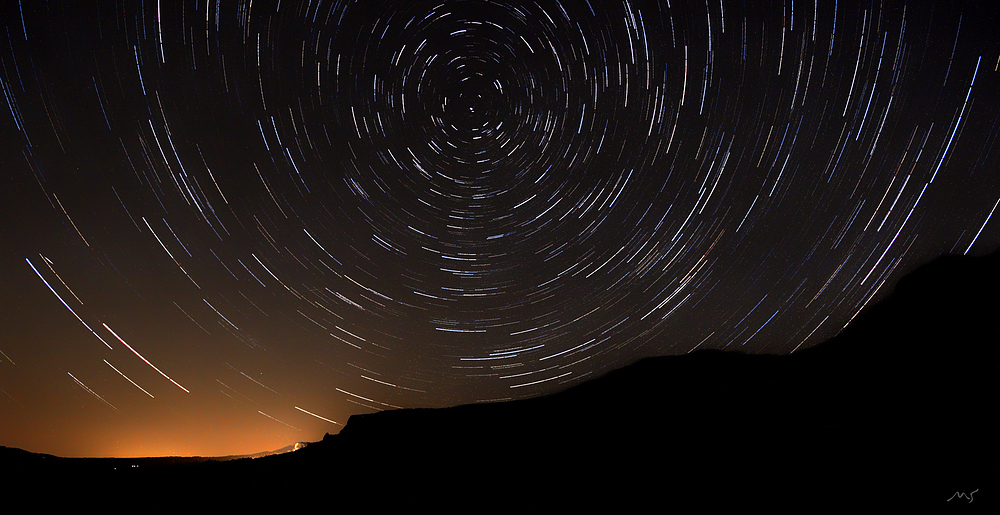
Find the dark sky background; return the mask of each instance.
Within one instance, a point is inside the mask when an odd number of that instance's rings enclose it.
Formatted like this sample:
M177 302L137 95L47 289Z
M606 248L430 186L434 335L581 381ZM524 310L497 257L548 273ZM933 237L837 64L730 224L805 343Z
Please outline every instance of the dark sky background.
M4 0L0 49L0 444L64 456L220 455L263 451L337 432L352 413L522 398L554 392L645 356L715 349L786 354L836 335L862 308L887 294L902 274L942 253L986 254L1000 243L1000 71L997 8L990 2L719 1L434 1L256 0L84 1Z

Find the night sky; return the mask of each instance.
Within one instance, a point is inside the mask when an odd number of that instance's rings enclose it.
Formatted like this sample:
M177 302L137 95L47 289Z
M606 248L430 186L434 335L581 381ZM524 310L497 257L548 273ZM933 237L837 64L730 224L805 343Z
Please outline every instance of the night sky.
M176 0L72 1L4 0L0 23L0 445L65 456L221 455L264 451L338 432L352 413L524 398L554 392L649 355L684 354L697 348L787 354L835 336L860 310L888 294L902 274L942 253L984 254L1000 246L1000 44L997 7L991 2L720 1Z

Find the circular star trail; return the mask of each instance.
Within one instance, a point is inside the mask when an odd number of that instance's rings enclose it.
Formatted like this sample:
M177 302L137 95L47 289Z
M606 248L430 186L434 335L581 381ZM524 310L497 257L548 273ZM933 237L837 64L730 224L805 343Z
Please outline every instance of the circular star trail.
M645 356L713 349L788 354L838 333L862 308L888 293L901 274L941 253L984 253L998 248L1000 51L994 9L951 2L779 2L757 7L738 2L370 1L325 0L265 2L195 0L171 2L99 2L83 5L6 2L0 59L3 192L4 335L0 342L2 444L65 455L236 454L272 448L338 431L353 412L526 398L556 391Z

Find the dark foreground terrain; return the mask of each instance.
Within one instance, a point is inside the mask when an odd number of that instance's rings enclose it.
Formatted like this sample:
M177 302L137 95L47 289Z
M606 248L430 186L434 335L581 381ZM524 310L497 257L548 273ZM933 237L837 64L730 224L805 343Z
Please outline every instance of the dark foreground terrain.
M923 512L995 510L1000 494L998 393L1000 389L1000 255L976 258L945 256L907 275L885 301L868 307L837 338L786 357L711 351L647 359L552 396L522 401L431 410L400 410L353 416L343 430L301 450L263 458L223 461L165 460L136 461L65 459L0 448L0 467L10 479L0 486L12 500L32 494L43 503L69 500L74 504L113 504L120 499L142 499L142 504L124 505L141 511L160 504L278 506L293 502L324 513L359 507L373 512L416 511L417 506L473 513L499 511L530 512L627 506L641 512L708 511L716 507L781 506L802 513L825 512L824 506L855 510L875 506L897 512L916 507Z

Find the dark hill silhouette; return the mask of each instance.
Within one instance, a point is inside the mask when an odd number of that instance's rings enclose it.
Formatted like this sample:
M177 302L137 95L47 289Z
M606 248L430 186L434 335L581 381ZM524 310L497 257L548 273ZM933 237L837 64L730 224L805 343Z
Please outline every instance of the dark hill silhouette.
M257 459L105 471L103 479L138 490L184 486L185 491L282 491L315 492L347 502L363 499L366 507L431 505L489 512L503 508L533 511L546 507L592 507L597 503L655 504L657 512L673 507L771 504L806 507L855 506L967 508L995 505L1000 493L996 439L1000 429L996 416L1000 355L1000 253L984 257L944 256L906 275L887 299L869 307L835 338L788 356L756 355L706 350L680 356L648 358L554 395L505 403L469 405L440 409L407 409L352 416L343 431L296 452ZM51 456L47 464L21 468L59 479Z
M444 475L472 484L478 481L449 471L489 467L493 479L522 477L547 485L609 483L624 488L642 485L689 499L699 496L837 503L872 502L888 505L945 503L956 492L978 491L981 504L1000 495L996 440L1000 427L996 420L1000 342L1000 254L983 257L943 256L904 277L889 297L864 311L836 338L789 356L754 355L717 351L646 359L556 395L504 404L464 406L439 410L405 410L353 416L339 437L384 462L439 463Z

